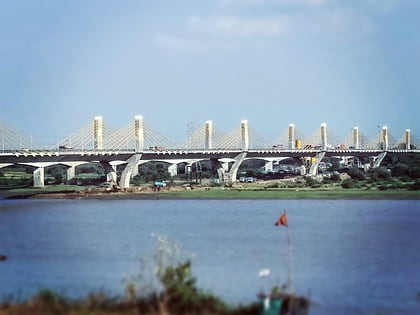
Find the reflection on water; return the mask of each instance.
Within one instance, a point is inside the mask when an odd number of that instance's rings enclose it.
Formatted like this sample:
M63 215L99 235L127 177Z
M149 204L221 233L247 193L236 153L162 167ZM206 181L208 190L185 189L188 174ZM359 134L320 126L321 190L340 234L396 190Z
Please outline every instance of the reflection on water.
M21 292L24 296L32 294L40 288L53 288L69 296L83 296L88 292L101 290L113 295L124 294L122 279L139 273L139 259L153 255L155 243L151 233L165 235L181 244L184 257L192 259L194 273L201 288L208 289L232 303L244 303L254 301L258 292L287 282L290 257L295 290L300 294L310 295L313 302L311 314L372 314L383 312L390 314L416 314L420 307L418 295L420 291L420 241L418 229L420 222L420 205L418 201L394 201L256 200L123 200L113 201L0 200L0 253L8 254L8 260L0 262L1 294ZM274 227L274 222L284 209L288 211L291 257L288 249L286 227ZM265 267L271 270L269 277L260 278L257 273Z

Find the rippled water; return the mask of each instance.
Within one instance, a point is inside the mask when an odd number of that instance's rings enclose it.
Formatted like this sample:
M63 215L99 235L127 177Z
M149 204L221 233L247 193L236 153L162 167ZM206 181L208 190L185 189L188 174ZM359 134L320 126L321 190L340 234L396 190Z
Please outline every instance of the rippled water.
M295 291L302 295L310 295L312 302L310 314L420 314L420 203L415 201L305 200L85 200L0 200L0 252L7 255L8 259L0 263L0 295L4 297L8 294L27 296L35 293L40 288L52 288L70 297L82 297L88 292L101 290L113 295L122 295L125 289L121 279L139 274L139 259L153 255L156 241L151 234L165 235L181 244L183 256L192 259L194 273L200 288L207 289L233 304L255 301L258 292L287 281L290 257ZM274 222L283 211L287 209L292 255L289 255L286 227L274 227ZM259 278L258 271L267 267L272 271L267 278Z

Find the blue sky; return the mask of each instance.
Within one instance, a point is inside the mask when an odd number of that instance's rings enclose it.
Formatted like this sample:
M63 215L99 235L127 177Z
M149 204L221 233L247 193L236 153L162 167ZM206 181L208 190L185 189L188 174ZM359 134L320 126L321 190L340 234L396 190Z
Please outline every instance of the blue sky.
M118 129L127 125L140 113L148 124L175 141L182 140L191 124L200 125L209 119L220 131L229 132L238 127L242 119L247 119L252 129L268 140L275 139L292 122L303 135L311 135L324 121L334 136L344 138L355 125L369 138L378 134L378 126L387 125L391 134L398 139L408 127L420 139L420 18L420 0L215 0L201 1L175 0L132 1L80 0L65 1L55 0L0 0L0 91L1 121L19 130L33 132L34 136L67 136L86 125L97 115L102 116L106 123Z

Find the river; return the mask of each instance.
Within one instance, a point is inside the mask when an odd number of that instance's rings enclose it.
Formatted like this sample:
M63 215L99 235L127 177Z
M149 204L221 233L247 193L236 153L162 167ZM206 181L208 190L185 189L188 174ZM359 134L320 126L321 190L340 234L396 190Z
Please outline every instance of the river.
M7 254L7 260L0 262L0 297L19 299L35 294L40 288L51 288L69 297L83 297L88 293L101 291L111 295L122 295L126 284L123 280L143 273L140 264L141 258L152 259L157 244L156 235L164 235L181 246L180 259L191 259L193 273L200 288L208 290L232 304L253 302L261 290L267 292L272 286L285 284L290 274L296 294L311 296L311 314L420 314L420 201L397 200L371 201L364 200L0 200L0 254ZM283 211L287 211L289 227L277 227L273 224ZM268 277L259 277L260 269L270 269Z

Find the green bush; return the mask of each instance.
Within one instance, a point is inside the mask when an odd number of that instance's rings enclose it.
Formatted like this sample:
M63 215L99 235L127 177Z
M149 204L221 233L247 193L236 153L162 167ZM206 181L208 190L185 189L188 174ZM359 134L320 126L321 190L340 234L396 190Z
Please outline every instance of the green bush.
M420 190L420 180L418 180L414 183L413 183L409 189L412 190Z
M377 167L379 168L374 168L370 169L368 174L373 181L386 180L390 179L391 178L391 174L390 173L386 168L382 167Z
M352 178L350 179L357 180L363 180L365 179L365 175L359 169L355 168L349 168L347 172L347 174Z
M342 183L341 185L342 187L347 189L352 188L356 187L355 186L355 184L353 180L351 179L345 179Z

